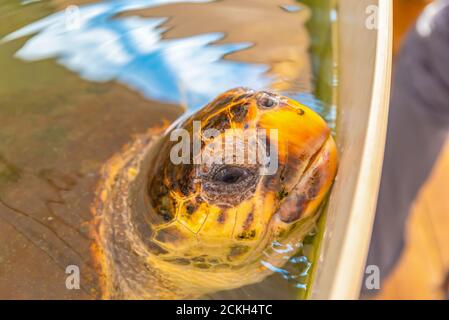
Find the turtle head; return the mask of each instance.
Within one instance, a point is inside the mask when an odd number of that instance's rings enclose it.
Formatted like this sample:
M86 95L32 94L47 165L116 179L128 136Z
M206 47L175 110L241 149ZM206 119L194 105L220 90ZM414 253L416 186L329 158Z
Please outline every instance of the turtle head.
M148 177L148 202L151 209L147 216L153 231L151 240L165 252L161 257L165 262L183 266L184 270L207 270L209 274L243 270L249 279L248 283L260 280L263 268L261 260L280 267L285 261L276 252L276 246L298 244L309 231L315 220L320 205L331 186L337 170L337 156L335 144L330 130L323 119L311 109L291 99L269 92L238 88L224 93L193 115L170 128L161 140L157 155L153 160ZM246 281L236 277L236 286L240 286Z

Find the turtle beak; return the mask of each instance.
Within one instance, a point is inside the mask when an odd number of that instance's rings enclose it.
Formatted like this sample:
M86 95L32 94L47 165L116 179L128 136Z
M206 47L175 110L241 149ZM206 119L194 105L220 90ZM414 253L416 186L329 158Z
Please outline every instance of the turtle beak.
M306 168L298 182L294 187L281 205L278 214L281 221L287 223L291 223L303 218L309 217L314 214L329 191L336 175L338 163L337 148L333 137L329 136L318 151L311 157Z
M280 106L276 108L263 113L260 117L259 122L259 126L269 131L275 130L277 137L276 141L269 141L275 144L277 148L276 152L278 159L279 168L284 170L289 174L284 174L285 181L284 182L286 188L290 189L297 183L307 167L312 157L323 147L330 136L331 132L325 121L316 112L305 106L293 100L285 98L281 98Z
M338 159L336 144L326 123L317 113L293 100L281 97L281 102L279 107L263 114L260 119L261 127L278 130L277 149L279 168L280 182L279 187L283 193L278 211L280 219L284 222L289 223L314 213L329 190L336 175Z

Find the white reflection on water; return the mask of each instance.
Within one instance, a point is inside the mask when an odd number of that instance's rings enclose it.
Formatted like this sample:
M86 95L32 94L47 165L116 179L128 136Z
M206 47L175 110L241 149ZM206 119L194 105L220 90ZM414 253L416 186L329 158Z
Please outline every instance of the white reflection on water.
M304 246L302 242L282 244L276 241L271 244L272 254L279 254L285 261L284 267L277 267L265 260L261 260L260 262L264 267L277 274L290 283L292 283L295 288L305 290L307 289L306 277L307 277L312 266L312 262L308 260L307 256L301 254ZM264 255L270 256L270 254L264 251ZM299 253L293 256L290 255L295 252Z
M55 57L59 63L89 81L103 82L116 80L140 92L149 99L184 105L190 110L195 110L213 99L216 95L232 87L243 86L259 89L268 87L272 80L266 73L269 66L221 59L224 55L250 47L251 43L212 44L224 37L224 33L206 33L183 38L164 40L162 36L165 29L161 26L168 18L114 17L120 13L130 10L148 8L171 3L207 3L213 0L122 0L79 6L79 20L76 28L67 28L67 17L64 11L53 14L18 30L2 38L2 42L11 41L25 36L34 35L16 53L16 57L26 61L35 61Z

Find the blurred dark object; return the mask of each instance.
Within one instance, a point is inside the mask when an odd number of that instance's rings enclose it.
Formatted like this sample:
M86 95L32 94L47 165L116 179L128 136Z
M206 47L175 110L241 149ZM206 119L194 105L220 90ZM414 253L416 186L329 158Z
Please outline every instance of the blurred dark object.
M425 6L431 2L431 0L394 0L393 5L394 22L393 37L393 54L395 55L398 53L404 38L404 36L410 28L413 25Z
M449 0L439 0L432 10L427 10L416 25L410 31L397 57L390 104L389 125L383 170L376 217L367 265L378 265L382 280L389 275L396 264L403 250L405 227L412 204L422 186L427 179L446 140L449 126ZM368 295L376 292L362 286L362 294ZM408 0L407 3L421 2Z

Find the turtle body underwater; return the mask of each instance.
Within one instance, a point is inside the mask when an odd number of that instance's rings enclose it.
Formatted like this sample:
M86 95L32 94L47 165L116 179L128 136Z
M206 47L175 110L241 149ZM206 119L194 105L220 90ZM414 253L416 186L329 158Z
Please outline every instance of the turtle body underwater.
M319 215L321 205L331 187L337 171L337 149L330 130L324 120L312 110L294 100L266 91L256 91L244 88L236 88L222 94L202 109L187 118L181 119L164 131L151 131L139 136L104 165L93 209L95 217L92 230L96 242L93 253L102 274L101 285L104 299L190 299L218 291L231 289L259 282L273 272L267 265L279 268L285 263L285 256L295 254L275 251L272 243L284 245L300 242L312 229ZM226 150L230 148L225 135L233 132L239 135L260 130L276 133L275 139L268 134L260 152L270 160L263 165L248 161L236 161L235 155L223 162ZM173 161L173 156L187 150L178 147L182 132L187 132L191 142L200 137L196 152L190 152L179 161ZM231 146L235 151L247 148L250 140L236 138ZM276 168L270 172L264 172L275 156ZM208 128L215 134L205 137L204 133ZM201 123L200 131L195 129L195 123ZM198 154L208 161L197 161Z

